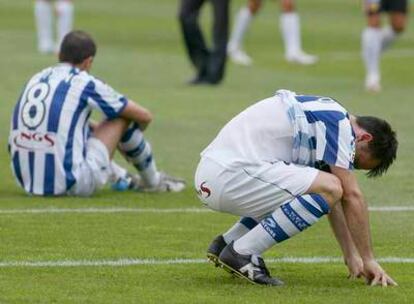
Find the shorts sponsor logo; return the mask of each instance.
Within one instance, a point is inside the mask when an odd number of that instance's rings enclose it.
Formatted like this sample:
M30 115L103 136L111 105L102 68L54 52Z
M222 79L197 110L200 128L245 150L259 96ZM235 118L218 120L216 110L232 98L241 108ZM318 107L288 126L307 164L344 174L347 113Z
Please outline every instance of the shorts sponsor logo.
M199 195L200 196L204 198L207 198L211 196L211 191L206 185L205 187L206 181L205 181L200 184L200 189L197 191Z
M16 133L13 138L13 142L18 148L30 150L46 150L54 147L56 142L55 135L51 133L34 132L26 131L22 131Z

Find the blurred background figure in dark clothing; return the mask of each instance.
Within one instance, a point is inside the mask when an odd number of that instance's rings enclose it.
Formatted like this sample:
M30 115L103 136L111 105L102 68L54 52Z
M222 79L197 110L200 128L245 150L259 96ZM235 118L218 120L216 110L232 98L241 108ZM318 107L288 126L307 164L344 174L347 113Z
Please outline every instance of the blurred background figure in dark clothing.
M194 78L189 81L189 84L197 85L198 84L216 84L220 83L224 76L226 60L226 47L228 38L229 16L229 0L181 0L181 4L179 12L179 18L186 48L191 61L196 69L196 74ZM213 9L213 24L212 47L208 48L200 28L198 21L201 7L208 1L212 3Z

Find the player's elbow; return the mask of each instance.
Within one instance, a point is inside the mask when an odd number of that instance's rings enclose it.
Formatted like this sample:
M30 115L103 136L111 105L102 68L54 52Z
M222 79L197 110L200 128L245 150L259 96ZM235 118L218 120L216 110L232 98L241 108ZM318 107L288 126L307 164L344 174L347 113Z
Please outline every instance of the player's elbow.
M153 114L149 111L145 111L147 112L143 113L142 117L140 118L140 122L141 124L145 124L147 125L151 123L153 119Z

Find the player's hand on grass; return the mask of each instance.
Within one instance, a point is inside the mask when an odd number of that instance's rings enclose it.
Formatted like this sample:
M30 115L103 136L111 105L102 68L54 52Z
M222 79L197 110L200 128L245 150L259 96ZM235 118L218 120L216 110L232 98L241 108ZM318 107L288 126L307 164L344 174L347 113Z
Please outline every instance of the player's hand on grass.
M345 260L345 264L347 265L349 272L348 278L350 279L354 279L359 278L363 276L364 266L362 258L358 255L352 255L354 256L346 257Z
M365 261L364 266L363 274L366 279L367 284L371 286L379 285L383 287L386 287L390 285L393 286L397 286L397 283L388 275L386 273L378 263L374 260L369 260L371 261Z

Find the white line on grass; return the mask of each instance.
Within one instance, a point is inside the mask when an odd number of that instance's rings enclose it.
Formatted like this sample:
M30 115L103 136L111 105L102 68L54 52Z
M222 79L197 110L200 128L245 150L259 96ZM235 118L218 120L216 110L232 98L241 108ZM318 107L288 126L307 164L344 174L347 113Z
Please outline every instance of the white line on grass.
M117 208L109 207L108 208L102 207L88 207L84 208L49 208L27 209L0 209L0 214L16 214L27 213L32 214L55 213L202 213L211 212L211 210L206 208L168 208L170 209L162 208L137 208L115 207Z
M72 260L50 261L4 261L0 262L0 268L21 267L102 267L106 266L113 267L121 267L139 265L167 265L200 264L208 263L206 259L139 259L127 258L129 259L105 260ZM344 259L337 257L284 257L282 258L270 258L266 259L267 263L301 264L321 264L342 263ZM381 263L414 264L414 258L386 257L377 259Z
M104 207L86 207L84 208L48 208L26 209L0 209L0 215L5 214L38 214L61 213L206 213L213 212L209 209L205 208L171 208L167 209L163 208L141 208L111 207L106 208ZM370 207L369 210L373 212L410 212L414 211L414 206L378 206L376 207Z

